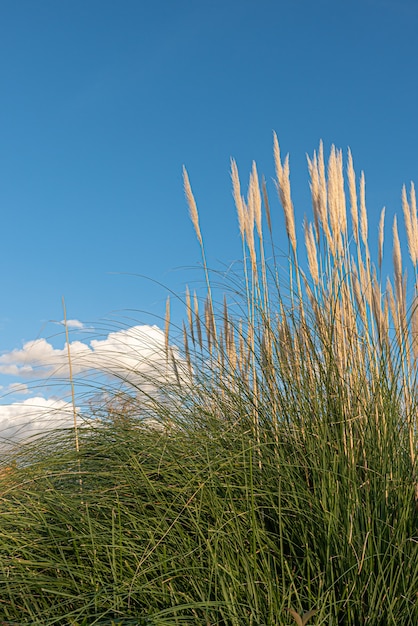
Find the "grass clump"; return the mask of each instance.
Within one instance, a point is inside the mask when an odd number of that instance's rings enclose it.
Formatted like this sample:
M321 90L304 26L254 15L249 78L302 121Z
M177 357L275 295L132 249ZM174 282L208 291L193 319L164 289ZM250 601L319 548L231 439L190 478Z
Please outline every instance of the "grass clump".
M1 478L0 521L0 618L14 624L121 624L255 626L322 624L347 626L399 624L413 626L418 623L417 359L418 353L417 297L418 225L414 187L402 200L413 280L409 286L404 268L396 218L393 224L393 277L383 281L384 211L378 228L378 264L372 262L369 247L364 175L357 181L350 153L344 182L342 153L332 148L326 169L322 146L309 162L314 220L304 225L305 253L299 249L291 195L288 157L283 162L276 137L274 147L278 194L283 207L289 247L289 263L286 272L277 264L267 187L252 166L247 197L243 198L236 164L232 162L232 183L243 247L242 272L235 283L242 300L228 290L221 304L211 283L197 208L186 171L185 195L202 250L207 294L203 301L187 290L182 359L174 358L169 341L169 308L166 317L166 367L174 372L174 383L146 402L140 391L113 398L107 420L79 429L77 450L72 432L54 433L20 450L18 465Z

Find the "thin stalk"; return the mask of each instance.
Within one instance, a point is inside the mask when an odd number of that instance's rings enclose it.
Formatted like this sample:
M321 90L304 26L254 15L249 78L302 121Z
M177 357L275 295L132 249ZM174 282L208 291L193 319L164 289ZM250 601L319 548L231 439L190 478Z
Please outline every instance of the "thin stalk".
M79 454L80 450L77 421L77 412L75 400L75 394L72 364L67 318L66 308L64 296L63 295L62 302L66 342L67 346L67 351L69 371L69 377L71 392L73 414L73 418L75 441L75 451L76 449L79 478L80 491L82 491L81 463Z

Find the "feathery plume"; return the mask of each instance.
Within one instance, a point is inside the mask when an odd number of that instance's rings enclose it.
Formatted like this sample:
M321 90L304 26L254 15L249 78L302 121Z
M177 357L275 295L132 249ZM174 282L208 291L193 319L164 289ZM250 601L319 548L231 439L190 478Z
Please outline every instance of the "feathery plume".
M372 305L371 284L371 278L369 272L369 265L366 261L367 267L366 269L365 265L360 255L358 258L358 263L360 286L363 297L365 297L368 304L370 306Z
M238 171L237 165L234 159L231 159L231 175L233 186L233 194L237 212L240 231L241 237L244 238L245 230L245 215L241 193L239 176Z
M405 226L407 236L408 248L413 265L416 267L418 260L417 247L418 249L418 223L416 202L414 185L411 182L411 206L408 202L405 184L402 189L402 204L404 216Z
M183 173L184 189L187 202L188 203L190 216L200 245L203 246L203 241L199 225L199 221L197 208L195 200L193 195L186 168L183 165Z
M338 163L337 154L334 145L332 145L328 165L328 183L327 187L328 205L329 216L333 240L334 241L335 251L341 251L341 233L342 229L341 218L341 213L339 203L340 202L338 186Z
M382 262L383 256L384 231L385 209L385 207L383 207L381 212L379 224L378 237L378 263L379 271L381 271Z
M357 267L353 258L351 258L352 271L353 281L353 290L354 296L362 321L365 322L366 320L366 308L363 295L361 291L359 275L358 274Z
M352 156L350 149L348 151L348 158L347 171L349 192L353 234L355 242L358 246L359 236L359 231L358 210L357 199L356 180Z
M378 332L378 337L381 346L383 344L384 336L383 312L382 309L382 296L378 281L374 271L372 286L372 309Z
M368 251L368 222L366 206L365 197L365 179L364 172L361 172L360 183L360 227L361 235L363 243Z
M245 236L250 254L250 257L253 269L255 272L256 264L256 254L254 232L255 217L254 210L254 206L249 197L250 202L248 206L242 199L243 210L244 212L244 222Z
M394 267L395 287L395 292L397 297L398 305L402 302L402 295L403 291L402 282L402 263L400 243L399 238L397 224L397 219L396 214L393 221L393 263Z
M342 150L337 150L336 156L337 158L337 172L337 183L338 203L339 213L341 225L341 232L344 236L346 234L347 226L346 200L345 195L344 186L343 157Z
M305 236L305 242L307 253L309 269L311 275L315 285L318 285L319 281L318 267L317 254L316 244L312 226L312 224L308 224L305 220L304 226Z
M256 165L254 160L252 166L252 171L250 179L250 193L252 201L254 208L254 214L257 231L260 240L262 240L262 228L261 205L261 196L260 192L258 175Z
M389 277L387 277L386 282L386 295L389 306L390 311L392 318L394 320L396 327L398 323L398 318L394 295L392 285Z
M317 156L315 151L312 162L308 158L308 165L310 172L312 184L311 189L314 213L314 221L316 232L317 243L319 243L319 224L321 225L326 238L327 243L333 253L335 247L328 221L328 200L327 183L325 171L325 166L322 141L321 140Z
M415 295L412 303L411 322L411 337L413 353L415 359L418 359L418 296Z
M264 177L263 176L262 183L262 190L266 213L267 223L270 234L272 237L272 228L271 215L270 208L267 191L266 182Z
M312 202L314 221L315 234L317 243L319 243L319 234L320 230L319 225L321 220L320 205L319 177L318 166L316 152L315 151L312 160L307 156L308 168L310 176L311 181L310 185Z
M415 252L414 256L417 263L418 261L418 219L416 198L415 187L413 182L411 182L410 193L411 210L412 222L413 238L415 243Z
M274 155L277 179L277 186L281 203L284 211L287 234L294 253L296 253L296 238L294 214L294 209L291 197L289 173L290 172L288 155L286 156L283 166L281 162L280 151L277 135L274 132Z
M325 169L325 165L323 147L323 143L321 139L319 146L318 155L318 168L319 182L320 204L321 223L325 233L328 242L332 245L332 238L329 230L328 221L328 210L327 187Z

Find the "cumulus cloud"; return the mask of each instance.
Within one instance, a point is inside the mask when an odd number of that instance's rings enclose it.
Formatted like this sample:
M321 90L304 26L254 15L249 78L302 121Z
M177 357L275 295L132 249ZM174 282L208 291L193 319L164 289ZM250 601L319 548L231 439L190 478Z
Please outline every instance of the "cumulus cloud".
M164 332L156 326L138 325L110 333L103 339L94 339L87 343L76 341L70 342L70 351L72 371L75 376L92 370L115 376L134 384L148 383L152 381L156 384L174 375L171 363L167 369L165 339ZM69 373L68 349L66 344L61 348L55 348L44 338L26 342L21 349L16 349L0 356L0 373L27 379L54 377L68 378ZM171 353L179 366L181 361L177 347L171 347Z
M61 400L45 399L41 397L33 397L20 402L7 405L0 405L0 446L23 441L35 435L46 432L51 429L72 427L74 424L73 409L71 403Z
M22 349L16 349L0 356L0 373L12 376L18 376L27 378L44 377L54 374L61 375L66 375L68 372L68 352L66 346L62 349L56 349L44 339L37 339L26 342ZM79 363L78 370L81 371L80 366L82 359L82 355L87 356L90 351L89 347L81 342L77 341L70 344L72 358Z
M170 358L167 363L165 334L159 327L147 325L139 325L108 333L103 339L93 339L88 342L74 341L70 343L71 366L74 377L95 373L115 377L134 386L136 390L153 395L162 382L176 382L178 373L182 371L182 361L178 349L174 346L170 347ZM63 400L56 400L33 397L20 402L0 406L0 442L18 441L47 430L59 427L70 427L73 423L73 410L71 404ZM66 344L61 348L56 348L45 339L36 339L25 343L22 348L5 353L0 356L0 373L22 379L59 379L67 381L69 376L68 349ZM13 382L8 387L8 392L25 394L29 389L24 382Z

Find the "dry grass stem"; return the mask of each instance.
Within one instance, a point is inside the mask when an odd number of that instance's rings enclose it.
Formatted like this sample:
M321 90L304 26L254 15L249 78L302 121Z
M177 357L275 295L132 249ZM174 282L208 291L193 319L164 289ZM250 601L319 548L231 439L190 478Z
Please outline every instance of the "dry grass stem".
M73 415L73 419L75 440L75 444L76 452L79 453L79 441L77 419L77 412L75 400L74 382L73 373L71 353L67 320L66 306L64 296L62 302L64 321L65 333L67 350L68 362L69 374L69 378L71 389L71 395ZM80 485L81 483L81 477L80 479Z
M165 339L165 349L166 361L168 364L169 356L169 343L170 321L170 297L168 296L166 301L165 318L165 331L164 335Z
M193 312L190 293L188 286L186 286L186 291L185 295L186 303L186 311L188 322L189 327L189 331L193 344L195 344L194 328L193 319Z
M185 324L183 320L183 342L185 354L189 377L190 383L192 383L193 377L193 371L192 367L191 356L188 341L189 334L188 333Z
M199 309L198 298L196 292L194 292L194 307L195 321L198 340L199 345L201 350L203 349L203 342L202 331L199 313Z

